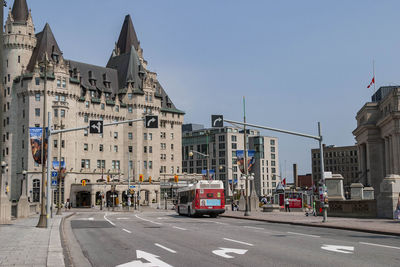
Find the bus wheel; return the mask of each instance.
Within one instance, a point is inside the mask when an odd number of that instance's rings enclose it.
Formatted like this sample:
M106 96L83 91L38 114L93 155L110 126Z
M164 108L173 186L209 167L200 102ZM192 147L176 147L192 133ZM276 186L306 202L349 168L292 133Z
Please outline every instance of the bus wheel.
M218 214L211 214L210 217L213 218L217 218L218 216Z

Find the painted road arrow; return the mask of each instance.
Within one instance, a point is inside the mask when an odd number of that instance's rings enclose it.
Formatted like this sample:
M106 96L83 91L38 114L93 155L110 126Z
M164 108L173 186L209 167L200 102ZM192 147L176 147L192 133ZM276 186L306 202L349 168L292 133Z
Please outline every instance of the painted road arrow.
M146 263L139 260L137 260L127 263L116 266L117 267L152 267L156 266L161 267L174 267L158 259L160 257L158 256L144 251L138 250L136 250L137 258L139 259L143 259L149 263Z
M248 250L241 249L223 248L220 247L220 248L221 249L212 251L212 253L213 253L219 256L226 258L235 258L232 256L226 254L230 253L233 253L241 255L244 255Z
M325 244L320 248L329 251L330 251L342 253L348 254L352 254L354 250L354 247L350 246L345 246L331 245L327 245Z

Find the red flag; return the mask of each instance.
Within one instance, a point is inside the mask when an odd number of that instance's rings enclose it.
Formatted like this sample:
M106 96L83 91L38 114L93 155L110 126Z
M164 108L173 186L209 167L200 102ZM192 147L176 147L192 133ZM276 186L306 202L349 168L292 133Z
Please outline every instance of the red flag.
M285 187L286 185L286 178L284 178L282 182Z
M369 88L370 88L371 85L375 83L375 80L373 76L371 83L366 87Z

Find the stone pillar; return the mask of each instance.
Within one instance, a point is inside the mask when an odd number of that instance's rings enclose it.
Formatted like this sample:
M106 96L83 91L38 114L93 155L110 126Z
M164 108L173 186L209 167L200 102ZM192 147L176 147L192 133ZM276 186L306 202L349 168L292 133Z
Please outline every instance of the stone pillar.
M365 187L363 190L363 199L366 200L373 200L375 199L374 194L374 188L372 187Z
M393 154L394 162L394 174L400 175L400 136L399 134L395 134L393 137L393 142L394 156Z
M390 174L394 174L394 148L393 137L391 134L389 137L389 154L390 158L389 162L390 168Z
M328 196L329 200L345 200L344 194L343 183L344 178L339 174L334 174L333 173L332 178L327 178L325 179L328 193Z
M363 180L362 182L366 184L367 183L366 170L366 161L365 163L366 154L365 156L366 150L364 142L363 144L358 145L358 151L359 149L358 158L359 165L360 167L361 177Z
M385 162L385 175L388 175L390 173L389 158L389 143L387 138L385 138L385 160L384 158Z
M400 175L390 175L385 177L381 184L380 189L380 193L378 196L377 201L378 217L383 218L394 218L394 212L396 208L397 204L399 200L400 188Z
M350 187L351 189L351 199L354 200L362 200L363 198L363 188L364 186L360 183L352 183Z
M26 179L25 177L22 181L22 193L18 203L17 210L17 217L20 218L27 218L29 215L29 205L27 196L26 191Z

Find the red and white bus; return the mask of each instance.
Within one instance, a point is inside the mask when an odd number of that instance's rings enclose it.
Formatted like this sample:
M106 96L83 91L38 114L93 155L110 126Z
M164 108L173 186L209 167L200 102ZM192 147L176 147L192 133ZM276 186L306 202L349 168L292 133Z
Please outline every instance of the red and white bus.
M212 217L216 217L220 214L225 213L225 204L224 187L222 181L210 181L202 180L183 188L177 189L177 201L176 210L179 215L185 214L189 216L208 215Z

